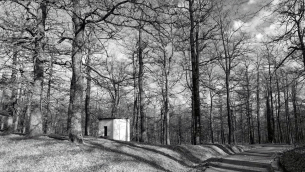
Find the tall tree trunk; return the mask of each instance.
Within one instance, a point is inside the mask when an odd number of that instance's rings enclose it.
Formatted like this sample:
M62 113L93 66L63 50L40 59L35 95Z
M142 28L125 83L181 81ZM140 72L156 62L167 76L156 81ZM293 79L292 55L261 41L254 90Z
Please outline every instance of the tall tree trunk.
M245 141L244 134L245 136L244 132L245 134L244 129L244 118L243 120L244 115L242 114L244 114L243 105L241 105L240 110L241 108L240 113L241 111L240 120L241 134L242 145L243 144L244 144Z
M137 98L138 100L138 95L135 90L134 100L133 113L133 120L134 122L133 127L134 125L133 129L133 133L136 138L136 141L139 141L138 136L138 103Z
M179 144L181 145L183 141L182 132L182 118L180 113L179 117L178 126L179 140Z
M32 99L32 110L30 116L30 129L28 134L26 135L33 136L39 135L43 133L43 124L42 103L43 79L44 79L44 68L42 60L42 55L44 51L45 41L44 36L45 38L45 23L47 15L47 5L45 0L42 0L39 5L41 5L40 6L37 11L37 34L35 40L35 50L33 59L34 65L34 78Z
M120 86L117 82L116 84L114 79L112 82L112 83L114 91L113 90L112 97L112 102L111 117L113 118L117 117L118 114L118 110L120 98Z
M17 132L18 125L19 119L19 111L17 102L18 100L18 92L19 84L17 80L17 76L18 72L17 67L17 59L18 53L17 48L14 44L13 53L13 60L12 64L13 68L12 69L11 82L12 92L11 99L12 105L11 105L13 116L13 126L12 131Z
M72 74L70 89L70 96L68 110L67 126L67 133L69 133L71 129L72 120L73 110L73 106L72 108L74 98L75 90L74 91L75 87L74 85L72 87L72 84L76 84L75 83L75 76Z
M44 115L44 132L45 134L50 131L51 127L53 130L53 113L51 111L51 88L52 84L53 70L53 55L51 55L51 57L49 65L49 77L47 91L47 101L46 99L47 104L46 109L46 113Z
M272 126L271 114L272 116L271 112L270 103L270 97L269 99L270 95L269 96L270 92L269 90L266 94L266 107L267 113L266 111L267 121L267 128L268 142L271 143L273 142L273 136L274 138L273 132L274 134Z
M267 111L267 118L268 136L268 141L271 143L275 142L274 141L275 132L274 129L275 124L274 117L273 99L272 84L272 80L271 65L270 58L268 55L268 66L269 80L267 86L268 86L267 91L268 89L267 98L267 104L268 102Z
M15 105L14 104L14 109L16 117L14 126L14 130L15 132L19 132L22 133L22 129L20 128L21 126L22 119L23 111L22 107L19 105L23 102L21 98L22 98L23 94L22 83L19 82L18 85L18 90L20 91L17 91L18 93L17 99Z
M289 96L288 77L287 79L288 74L286 73L285 79L285 83L286 87L284 92L285 106L285 115L286 119L285 117L286 123L286 143L291 144L289 143L293 143L292 142L291 127L290 122L289 105Z
M281 107L280 91L279 83L279 79L276 73L276 78L277 78L276 80L278 97L277 101L278 100L277 116L278 127L279 137L279 142L283 143L281 142L283 142L282 130L280 117Z
M164 133L165 137L164 136L165 143L166 145L170 145L170 124L169 107L169 102L168 83L169 65L167 62L166 55L165 51L164 53L163 51L163 81L164 87L162 93L163 91L164 109L164 123L165 129Z
M169 105L168 98L168 81L167 74L165 74L165 94L164 92L165 96L164 107L165 113L164 111L165 123L165 143L166 145L170 145L170 125L169 127L170 123L170 119L169 112L168 103Z
M140 96L138 92L136 100L137 101L136 110L136 125L135 123L136 131L136 141L140 142L140 111L139 100L139 96Z
M196 143L196 139L195 134L196 136L195 132L196 134L195 127L195 120L196 116L195 118L194 105L194 99L192 94L191 99L192 103L191 101L191 108L192 106L191 111L192 116L191 121L191 134L190 132L191 136L191 144L195 145L194 144Z
M254 121L252 112L253 106L252 102L251 104L250 102L250 112L251 126L251 131L253 132L251 132L253 139L253 143L255 143L255 132L254 127L255 129L254 125Z
M228 144L231 144L232 134L232 128L231 124L232 124L231 116L230 101L230 94L229 77L230 73L229 75L230 72L226 69L226 84L225 82L226 88L226 98L227 110L227 114L228 130Z
M257 110L256 108L257 118L257 127L258 141L260 145L261 141L261 137L260 124L260 82L259 67L257 70L257 84L256 97L257 103L256 101L257 108L256 106Z
M90 102L91 86L91 77L90 72L91 74L91 68L89 67L91 62L89 61L91 60L90 57L91 53L89 49L86 63L87 68L86 66L87 83L86 93L85 102L85 132L85 136L89 136L90 132Z
M271 119L272 135L273 136L272 139L273 144L275 141L275 123L274 114L274 110L273 95L272 89L270 86L270 95L269 93L270 99L270 111Z
M214 145L214 141L213 126L213 120L212 116L213 110L213 99L212 90L210 89L209 93L210 91L210 106L209 119L210 129L211 141Z
M133 96L134 96L133 105L133 123L132 127L133 126L132 130L133 136L136 136L138 132L137 127L137 120L136 122L137 116L137 106L138 108L137 97L138 97L137 90L136 73L136 67L135 58L135 54L134 52L132 57L133 71L133 90L134 88L133 93L134 91ZM136 138L137 141L137 137L136 137Z
M219 107L220 105L219 109L220 119L221 127L220 125L221 129L220 128L221 132L220 130L221 136L221 143L224 144L225 144L225 137L224 130L224 126L223 122L224 124L223 117L223 106L222 101L222 97L219 93Z
M251 134L253 134L252 130L252 126L251 122L252 120L252 116L250 110L250 91L249 84L250 86L248 72L248 68L247 66L246 75L246 81L247 87L246 85L247 90L247 94L246 107L247 118L248 124L248 128L249 142L250 144L254 144L254 136Z
M140 127L141 133L140 138L140 142L147 142L148 140L147 136L146 123L146 115L144 111L144 103L145 105L144 98L144 91L143 87L144 73L143 67L144 69L143 56L143 48L144 48L142 44L142 26L140 23L139 32L139 46L138 57L139 69L138 78L139 96L139 108L141 124Z
M299 133L298 118L296 103L297 99L296 101L296 96L297 92L296 94L297 86L297 81L293 81L292 88L292 92L291 90L292 96L293 112L294 116L295 132L295 137L294 135L295 143L298 143L299 141Z
M199 83L199 53L197 48L197 53L196 50L196 44L198 47L198 43L196 39L197 35L199 31L195 29L194 10L194 0L190 0L189 2L189 6L190 22L190 44L192 67L192 94L193 98L194 124L194 132L195 132L193 136L194 144L200 144L201 139L200 134L201 136L200 116L200 104Z
M23 127L23 133L25 133L25 134L30 132L30 120L31 112L32 98L32 94L30 90L27 90L26 97L27 102L26 107L24 118Z
M4 83L2 95L2 107L1 109L5 112L7 116L4 116L3 119L3 131L4 129L7 134L11 133L13 128L12 129L13 119L10 107L11 103L10 104L11 96L11 91L9 87L10 80L7 73L3 73L2 78L2 82Z
M231 62L231 57L227 48L226 39L224 33L225 35L225 31L223 30L223 26L221 23L220 28L222 43L222 45L224 49L225 67L224 65L225 79L226 96L227 114L228 132L228 144L231 144L232 140L232 121L231 117L232 117L231 113L230 100L230 83L229 78L230 80Z
M160 112L160 129L161 127L160 134L160 143L163 144L164 144L164 137L165 139L164 135L165 131L165 128L164 123L165 125L164 118L164 109L163 111L164 107L161 107Z
M69 121L71 122L69 130L69 141L74 142L83 143L82 128L82 115L83 109L82 111L83 87L82 64L82 56L84 40L84 24L80 18L81 12L80 0L73 0L73 12L72 19L74 27L73 31L74 33L74 38L72 46L72 77L70 91L70 103L69 108L70 112Z

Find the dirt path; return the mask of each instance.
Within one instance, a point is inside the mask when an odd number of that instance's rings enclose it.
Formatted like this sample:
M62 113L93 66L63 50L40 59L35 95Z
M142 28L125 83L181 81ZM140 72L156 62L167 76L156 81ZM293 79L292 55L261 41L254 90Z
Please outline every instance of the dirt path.
M243 153L236 154L221 158L213 158L208 160L207 163L207 167L206 172L245 172L243 171L252 172L275 172L280 171L277 160L276 155L284 150L289 148L289 146L283 145L263 145L262 147L243 152Z

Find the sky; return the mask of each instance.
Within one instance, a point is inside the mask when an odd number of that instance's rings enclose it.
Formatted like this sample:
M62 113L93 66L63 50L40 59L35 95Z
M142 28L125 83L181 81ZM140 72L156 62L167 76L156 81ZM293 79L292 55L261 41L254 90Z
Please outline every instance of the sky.
M273 11L275 7L279 2L279 0L249 0L241 6L240 13L246 15L250 15L250 17L248 18L243 18L239 20L234 21L234 27L238 27L242 26L242 29L252 35L256 41L261 41L264 39L266 39L267 35L274 35L278 27L277 23L274 22L274 15Z

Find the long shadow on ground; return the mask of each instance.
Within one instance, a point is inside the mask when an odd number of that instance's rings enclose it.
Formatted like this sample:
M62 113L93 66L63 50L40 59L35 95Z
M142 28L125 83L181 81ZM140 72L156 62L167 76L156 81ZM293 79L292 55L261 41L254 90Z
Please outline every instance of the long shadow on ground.
M216 147L221 150L228 155L236 154L235 153L235 151L228 145L212 144L205 144L201 146L204 146L208 147L214 150L218 153L220 154L221 153L214 148ZM237 146L235 147L240 151L238 152L242 152L242 149Z
M97 148L105 151L109 151L117 153L131 157L136 160L142 162L143 162L150 165L151 166L157 169L158 170L167 171L171 171L169 170L168 170L159 165L155 162L151 161L149 161L139 156L138 156L124 152L117 149L113 149L106 147L105 147L102 145L98 143L92 142L94 141L88 141L87 139L87 143L88 143L92 146L94 147L92 148Z
M226 170L242 171L253 172L257 172L257 170L246 169L246 170L243 168L238 168L238 166L240 166L258 168L266 169L268 171L272 172L272 166L269 164L262 163L256 162L252 162L240 160L225 159L219 158L212 158L206 161L207 165L205 166L209 166L219 168Z
M182 157L186 157L184 158L194 163L200 163L203 161L201 160L195 156L188 150L187 149L180 146L168 146L156 145L152 145L155 147L164 148L168 149L177 153ZM162 155L177 162L178 162L183 165L187 167L193 167L193 166L188 164L182 160L180 160L168 154L158 150L142 146L139 146L131 142L127 142L114 140L111 140L111 141L122 144L127 145L131 147L132 147L149 151L154 152L154 153Z
M272 153L256 153L244 152L239 154L240 155L254 156L263 157L270 157L274 154Z
M83 149L75 150L66 150L67 154L75 155L84 151L89 153L95 149L99 149L103 151L117 153L121 155L124 155L133 159L131 160L126 160L129 161L141 162L147 164L152 167L158 171L171 171L161 166L156 162L145 159L139 156L124 152L117 149L113 148L106 147L98 143L87 141L88 145L78 145ZM42 152L38 154L32 155L21 155L14 158L13 160L17 162L21 162L29 160L29 159L34 161L38 163L44 159L44 157L53 157L62 156L62 152L59 152L55 150L54 150L50 152ZM54 140L49 140L48 142L35 144L34 143L33 147L44 147L53 146L62 143ZM93 170L97 170L102 168L108 164L99 164L97 165L89 166L83 169L84 170L76 169L76 171L87 171L91 169ZM18 138L12 137L14 138L8 138L12 141L16 141L27 140L27 138L21 137L16 137ZM45 139L34 138L37 140L44 140L45 142ZM73 145L72 142L71 145Z

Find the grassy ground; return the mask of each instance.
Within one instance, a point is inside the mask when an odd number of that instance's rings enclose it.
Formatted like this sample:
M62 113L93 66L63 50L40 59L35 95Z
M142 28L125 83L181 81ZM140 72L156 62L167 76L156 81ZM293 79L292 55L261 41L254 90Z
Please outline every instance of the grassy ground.
M236 153L250 148L246 146L234 146L232 147L220 145L199 145L164 146L148 145L131 142L123 142L104 139L86 138L84 145L78 145L71 143L66 140L57 140L44 136L30 139L17 135L2 135L0 138L0 171L77 171L81 172L86 171L154 171L200 171L200 164L210 157L216 157Z
M305 146L300 147L296 148L295 149L284 152L280 159L280 162L283 168L288 172L305 172Z

